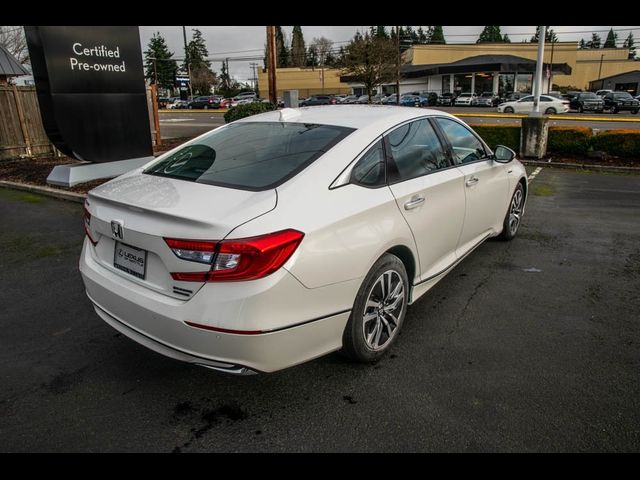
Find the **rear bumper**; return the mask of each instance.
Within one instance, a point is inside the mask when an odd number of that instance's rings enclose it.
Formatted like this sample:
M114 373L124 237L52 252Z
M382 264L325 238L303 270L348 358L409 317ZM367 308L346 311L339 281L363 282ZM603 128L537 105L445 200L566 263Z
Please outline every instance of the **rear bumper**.
M244 287L238 282L228 288L254 293L250 297L234 296L229 292L219 293L221 285L208 284L187 301L178 300L144 288L107 270L92 259L85 241L80 261L80 269L87 293L97 313L104 321L123 334L146 347L171 358L233 373L272 372L313 359L342 347L342 335L348 319L353 299L345 306L350 296L323 289L306 289L288 271L279 271L266 278L270 283L260 286L254 281L252 285ZM186 321L216 328L230 328L247 333L230 333L208 330L187 325Z

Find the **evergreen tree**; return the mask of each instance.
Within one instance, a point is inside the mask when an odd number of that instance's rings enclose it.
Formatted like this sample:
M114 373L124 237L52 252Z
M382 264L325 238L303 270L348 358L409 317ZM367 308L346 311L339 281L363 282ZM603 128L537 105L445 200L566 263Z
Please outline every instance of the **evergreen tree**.
M187 63L190 68L191 74L191 86L193 93L201 95L208 95L211 90L211 86L216 83L216 77L210 67L211 63L208 59L209 54L201 30L194 29L192 39L187 45L185 56L185 63L183 68L187 71Z
M608 34L604 44L604 48L616 48L617 41L618 37L616 32L613 31L613 28L611 28Z
M306 60L306 66L311 67L317 67L319 64L319 60L317 48L315 44L311 44L309 48L308 48Z
M504 40L500 30L500 26L485 26L478 39L476 43L493 42L503 42Z
M441 26L433 26L431 32L428 39L428 43L437 44L446 44L446 42L443 31L443 27Z
M289 66L289 51L286 44L286 40L283 32L281 26L275 26L276 34L275 33L276 38L277 65L278 68L284 68Z
M375 35L378 38L389 38L389 36L386 30L386 27L384 26L376 26Z
M587 48L586 45L586 43L584 39L581 39L579 43L579 49L583 49Z
M228 67L227 63L223 61L222 63L221 72L219 76L218 86L220 94L226 97L228 95L231 85L231 79L228 71Z
M169 51L168 47L164 38L159 32L155 32L149 42L148 49L144 52L145 58L145 78L150 79L151 83L155 83L157 76L157 83L160 88L171 89L174 87L177 68L176 62L172 59L173 53Z
M553 43L558 42L558 39L556 34L553 29L547 29L546 32L545 37L545 41L546 43L555 42ZM539 39L540 27L536 27L536 31L535 35L531 37L530 42L535 43L537 43Z
M304 38L301 26L294 26L293 28L291 46L291 60L292 66L297 67L304 67L306 63L306 51Z
M505 33L503 37L503 42L506 43L511 43L511 41L508 35L508 34Z
M597 49L601 48L601 42L602 44L601 37L596 33L592 33L592 37L590 41L588 42L587 43L587 48L593 49Z
M428 43L428 39L427 35L423 29L420 25L417 31L418 39L418 43L420 44L424 44Z
M632 32L631 33L630 31L628 36L624 42L623 48L628 48L629 50L629 54L628 58L631 59L635 59L636 48L634 44L634 38Z

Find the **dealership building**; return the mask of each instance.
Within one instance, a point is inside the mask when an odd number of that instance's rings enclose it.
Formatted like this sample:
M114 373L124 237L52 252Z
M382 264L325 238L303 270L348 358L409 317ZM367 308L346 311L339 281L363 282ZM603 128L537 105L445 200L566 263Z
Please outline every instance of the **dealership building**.
M415 45L404 52L401 70L400 92L422 91L445 92L491 92L502 95L512 92L530 92L537 61L537 43L476 43L470 44L445 44ZM625 48L603 49L578 49L578 42L555 42L545 44L543 93L554 86L588 91L591 82L636 70L640 65L637 61L628 59L629 50ZM301 97L325 93L330 94L346 93L363 94L363 86L346 76L341 76L338 69L283 68L277 70L278 97L286 90L298 90ZM397 85L393 82L379 86L378 90L387 93L394 93ZM265 91L268 84L267 73L263 70L259 75L259 81Z

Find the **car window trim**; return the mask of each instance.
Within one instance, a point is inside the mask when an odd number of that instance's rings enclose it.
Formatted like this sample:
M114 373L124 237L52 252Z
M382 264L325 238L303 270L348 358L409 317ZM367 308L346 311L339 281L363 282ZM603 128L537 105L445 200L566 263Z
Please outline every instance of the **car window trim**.
M395 174L400 175L392 153L391 146L388 137L393 131L406 125L407 124L423 120L426 120L433 127L432 116L423 116L408 121L398 125L394 128L389 130L383 135L385 146L385 152L388 158L387 163L387 185L389 186L401 183L448 170L456 167L452 162L453 158L448 153L446 144L443 144L442 139L438 133L438 130L434 128L434 132L440 144L442 151L445 155L446 160L449 165L448 167L430 171L417 176L405 179L400 179L393 181L388 180L393 177L389 174L389 169L393 169Z
M444 139L450 150L450 161L453 162L456 167L478 163L483 161L492 160L493 151L477 133L456 118L440 115L432 116L434 123ZM453 153L453 147L448 138L436 120L437 118L441 118L453 121L466 129L477 139L478 139L485 150L485 157L469 162L457 164L456 165Z
M384 137L380 136L377 140L370 145L363 153L359 155L357 161L353 165L349 174L349 182L346 184L352 184L361 187L371 189L377 189L385 187L388 185L388 162L387 158L386 145L384 141ZM362 183L356 181L353 177L353 172L359 163L365 156L369 154L372 149L376 147L379 142L382 142L382 149L384 169L384 180L381 184L377 185L366 185Z

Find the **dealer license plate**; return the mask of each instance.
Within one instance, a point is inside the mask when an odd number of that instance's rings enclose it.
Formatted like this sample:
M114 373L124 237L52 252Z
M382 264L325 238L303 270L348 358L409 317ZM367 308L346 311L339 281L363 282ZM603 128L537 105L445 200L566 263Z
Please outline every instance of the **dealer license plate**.
M147 251L142 249L136 248L116 241L114 255L114 267L141 279L145 279L146 267L146 263Z

